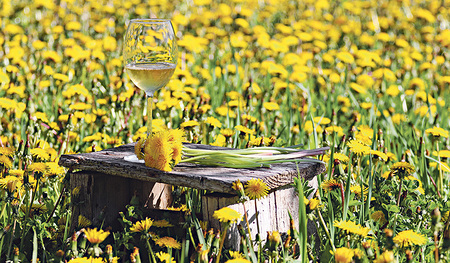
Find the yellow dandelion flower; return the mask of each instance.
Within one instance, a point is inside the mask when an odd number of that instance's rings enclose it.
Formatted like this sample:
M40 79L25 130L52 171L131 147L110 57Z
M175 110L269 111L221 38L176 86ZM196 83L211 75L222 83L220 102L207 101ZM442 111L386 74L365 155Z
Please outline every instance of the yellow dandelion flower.
M87 240L92 244L98 244L102 242L107 238L110 233L109 231L97 230L97 228L91 229L87 228L89 229L84 230L84 234L85 234Z
M10 147L0 147L0 155L8 156L9 157L13 156L14 152L15 152L14 148Z
M91 221L84 216L83 215L79 215L78 218L78 227L83 228L90 226L92 223Z
M425 130L425 133L430 134L431 134L435 137L441 137L448 138L450 133L442 128L438 127L434 127Z
M229 253L231 258L234 259L240 258L240 259L244 258L244 255L242 254L238 251L231 251L230 249Z
M256 131L252 129L250 129L242 125L238 125L234 127L234 128L242 133L241 134L243 133L246 134L250 134L252 135L256 133Z
M5 168L10 169L12 166L12 162L9 157L8 157L5 155L0 155L0 167L3 166Z
M47 169L46 171L47 175L52 176L56 176L65 174L65 170L64 167L59 166L57 162L47 162L46 165L47 165Z
M402 161L403 162L397 162L393 164L390 168L391 173L394 174L398 175L401 177L403 177L411 174L415 172L415 167L410 164L406 162Z
M226 263L250 263L252 262L244 258L235 258L233 259L227 260Z
M304 130L308 132L308 134L312 134L310 133L314 132L314 127L316 132L318 134L319 134L323 132L323 130L322 126L316 124L312 124L314 123L310 121L306 121L304 124Z
M358 198L361 198L361 186L359 185L353 185L351 186L350 187L350 191L355 194L356 194ZM366 200L368 192L368 188L366 187L363 188L364 199Z
M380 255L374 260L374 263L392 263L396 262L395 259L394 252L389 250L387 250Z
M263 139L262 137L253 137L255 138L251 138L248 144L251 146L260 146L262 145L264 140Z
M162 262L168 263L173 262L175 262L173 257L171 257L169 253L164 252L160 251L161 252L156 253L156 257Z
M144 160L144 147L146 140L144 138L140 138L136 143L134 147L134 151L138 159L142 160L143 158Z
M172 153L173 165L174 165L178 164L181 160L182 156L182 150L183 144L181 143L186 140L184 136L184 131L181 129L170 129L172 130L168 130L169 134L169 140L172 144Z
M0 178L0 188L6 189L10 192L13 192L16 188L18 183L20 183L20 179L14 176L12 176L8 175L3 178Z
M191 128L197 126L199 126L199 122L194 120L188 120L190 121L186 121L182 123L181 122L180 128Z
M370 150L369 152L374 158L378 158L384 161L387 161L388 160L388 156L384 153L377 150Z
M240 180L239 179L235 181L232 184L232 189L239 192L245 189L244 188L244 187Z
M249 121L253 123L257 122L258 119L256 117L246 114L244 114L240 117L244 120L245 120Z
M437 151L433 152L434 157L435 156L439 156L441 158L450 158L450 151L448 150L440 150L439 152L435 152Z
M397 158L394 153L390 152L387 152L386 154L388 158L388 161L396 161L397 159Z
M83 257L81 258L76 258L72 259L67 263L104 263L103 259L101 258L97 258L89 257L91 258Z
M450 167L446 163L440 162L441 163L433 162L432 162L428 165L431 167L436 168L434 169L439 169L440 171L449 172L450 172Z
M275 111L280 109L279 105L277 104L279 103L273 102L264 102L263 105L264 108L269 111Z
M233 209L228 207L225 207L218 210L214 211L213 216L214 218L219 220L221 222L228 222L233 223L238 221L242 219L242 214L238 212Z
M327 192L332 190L337 189L341 187L341 183L334 179L330 179L328 180L324 180L321 184L321 188Z
M8 171L9 175L14 176L20 178L22 178L24 173L24 170L18 169L13 169L15 170L10 170Z
M358 126L358 128L359 132L368 137L371 138L373 137L373 129L366 125L362 125Z
M154 133L151 137L147 138L144 148L144 155L145 165L149 167L168 172L172 170L172 160L173 152L172 145L169 141L169 134L160 130L159 132Z
M134 224L133 225L130 229L133 232L147 232L153 224L153 220L149 218L146 218L146 219L139 221Z
M181 211L186 212L190 210L187 208L186 204L184 204L179 207L169 207L166 209L173 211Z
M358 93L362 94L366 94L367 92L366 88L356 83L352 82L351 84L350 82L350 87L355 91Z
M179 249L181 248L181 244L173 238L171 237L166 237L168 236L160 238L155 242L158 246L170 248Z
M417 233L412 230L406 230L397 234L393 239L394 243L398 244L401 247L406 247L416 245L423 245L427 243L428 241L427 237L421 234Z
M335 153L334 152L333 157L335 160L339 160L342 163L347 163L349 161L349 157L344 154L340 153Z
M326 127L325 129L328 133L332 134L330 133L337 133L338 136L343 136L344 134L343 128L339 126L331 125L333 126Z
M281 243L281 236L279 232L277 231L271 231L267 233L268 235L268 239L266 239L270 242L274 242L273 243L277 244Z
M330 123L331 123L331 119L330 119L326 117L322 117L318 116L320 117L314 117L313 120L316 125L326 125Z
M76 102L78 103L71 104L69 107L69 109L73 110L84 111L92 108L92 105L84 103L85 102Z
M349 145L350 151L351 151L358 155L360 155L367 154L369 151L370 153L370 147L359 142L360 141L354 140L350 140L347 144L348 147Z
M209 145L222 147L226 146L226 137L221 134L218 134L216 137L214 142L213 143L209 143L211 144Z
M399 96L397 95L401 92L400 91L397 85L390 85L386 91L386 95L387 94L393 97Z
M235 133L235 131L231 129L227 128L225 129L221 129L220 131L221 135L226 136L224 137L228 138L234 135Z
M308 205L310 210L315 210L320 204L320 200L315 198L311 198L313 199L310 199Z
M340 52L336 55L336 58L346 63L350 64L354 63L354 59L353 55L348 52L344 51Z
M362 227L362 226L357 224L352 221L335 221L334 224L334 226L339 228L347 232L348 233L359 235L364 237L368 237L367 236L370 230L370 228L366 227Z
M167 221L168 220L163 219L161 220L154 221L152 226L157 227L163 228L164 227L172 227L174 226Z
M250 199L254 200L258 200L266 196L267 196L269 188L268 187L262 180L262 179L257 178L259 179L252 179L247 182L245 186L245 193Z
M34 162L36 163L32 163L26 168L30 171L37 173L44 174L46 172L47 168L47 164L42 162Z
M340 247L342 248L337 248L335 252L334 253L335 262L338 263L351 263L354 256L354 250L346 247Z
M372 143L371 137L367 136L364 134L360 132L357 132L355 135L355 141L360 142L358 143L362 144L369 147ZM369 148L365 147L364 153L361 154L368 154L368 151L370 151L370 147ZM355 150L358 151L358 149ZM354 144L353 146L355 146Z
M217 119L214 117L207 117L207 120L206 118L205 123L211 125L211 126L219 128L222 127L222 123Z

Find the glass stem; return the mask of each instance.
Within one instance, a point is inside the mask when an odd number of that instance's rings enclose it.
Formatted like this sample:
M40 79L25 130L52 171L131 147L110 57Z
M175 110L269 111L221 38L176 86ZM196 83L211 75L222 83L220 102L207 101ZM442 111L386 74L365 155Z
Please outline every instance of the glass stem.
M151 137L152 133L152 116L153 100L153 96L149 96L147 95L147 130L147 137Z

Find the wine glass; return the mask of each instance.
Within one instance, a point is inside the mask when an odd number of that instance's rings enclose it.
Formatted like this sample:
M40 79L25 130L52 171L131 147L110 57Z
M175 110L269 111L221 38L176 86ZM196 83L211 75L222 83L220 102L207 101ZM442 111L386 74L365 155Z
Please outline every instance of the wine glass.
M152 118L153 98L155 91L159 90L168 83L174 72L177 64L178 54L178 49L176 43L176 39L171 21L167 19L134 19L129 22L124 41L123 56L125 70L134 84L139 88L145 91L147 99L147 136L152 136Z

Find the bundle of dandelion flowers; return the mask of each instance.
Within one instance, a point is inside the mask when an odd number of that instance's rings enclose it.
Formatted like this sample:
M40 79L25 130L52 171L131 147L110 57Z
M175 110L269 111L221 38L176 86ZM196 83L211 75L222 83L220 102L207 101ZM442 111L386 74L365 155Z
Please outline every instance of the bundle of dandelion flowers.
M310 158L306 159L304 157L324 154L329 147L307 150L300 150L293 147L260 147L241 149L219 148L209 149L208 146L200 146L193 144L182 144L185 140L183 130L179 129L166 129L154 133L153 135L145 139L140 139L135 146L135 152L138 158L145 161L146 166L168 172L172 171L173 167L182 161L205 166L218 166L232 168L247 168L268 167L272 164L287 162L322 162L319 160Z
M184 131L180 129L164 129L154 133L146 138L137 141L134 148L136 156L140 160L144 160L146 166L167 172L172 171L173 167L180 162L182 158L183 142L185 140L184 135Z

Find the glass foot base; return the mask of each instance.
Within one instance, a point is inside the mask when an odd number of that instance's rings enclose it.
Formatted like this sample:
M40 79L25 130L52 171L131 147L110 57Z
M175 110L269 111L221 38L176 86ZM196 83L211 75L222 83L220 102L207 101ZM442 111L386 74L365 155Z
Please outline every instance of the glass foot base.
M125 156L124 159L125 161L137 163L145 163L145 161L143 160L139 160L135 154L133 155Z

